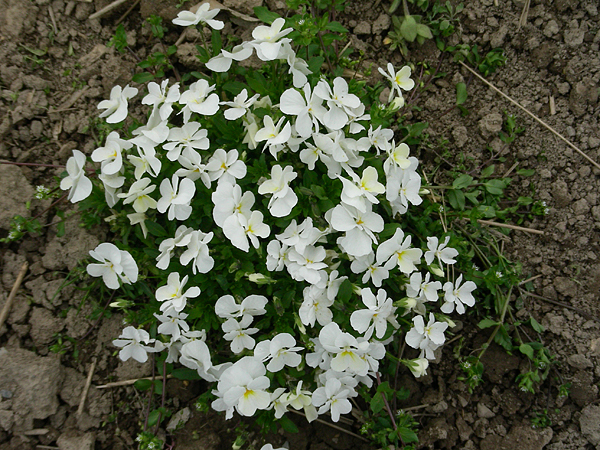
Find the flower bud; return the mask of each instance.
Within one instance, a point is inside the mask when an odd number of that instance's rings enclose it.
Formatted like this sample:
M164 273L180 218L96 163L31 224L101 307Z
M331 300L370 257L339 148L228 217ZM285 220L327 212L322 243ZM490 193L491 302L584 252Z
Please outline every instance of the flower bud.
M427 374L427 369L429 365L429 361L425 358L417 358L417 359L406 361L404 361L405 365L409 368L415 377L418 378L422 376Z

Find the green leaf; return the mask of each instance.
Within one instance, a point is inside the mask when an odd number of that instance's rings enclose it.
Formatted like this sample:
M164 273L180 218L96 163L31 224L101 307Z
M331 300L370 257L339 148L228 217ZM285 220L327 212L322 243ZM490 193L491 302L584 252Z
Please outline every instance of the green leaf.
M519 169L518 171L517 169L517 174L518 174L525 177L533 176L535 174L535 170L533 169Z
M340 22L334 21L329 23L328 23L325 29L329 31L342 33L346 33L349 31L344 27L339 23Z
M428 128L428 122L419 122L412 124L409 128L409 133L410 137L416 137L420 135L424 130Z
M485 183L484 182L484 186L487 191L488 192L493 195L502 195L503 191L506 186L506 182L503 180L497 179L493 179L495 180L490 180Z
M499 325L499 322L493 320L488 318L482 320L478 323L478 327L481 329L484 329Z
M416 26L417 34L422 37L428 39L432 39L433 35L430 29L427 25L421 24L417 24Z
M177 379L182 380L198 380L201 378L198 374L197 371L189 368L177 368L172 371L172 376Z
M160 225L155 222L150 221L146 219L145 223L149 233L154 236L159 237L164 237L168 235L167 231Z
M345 280L344 280L340 286L338 293L337 300L344 303L349 301L353 293L352 286L351 282L347 279Z
M465 209L465 197L464 193L460 190L453 189L448 192L448 199L450 203L453 208L461 211Z
M257 17L258 18L262 21L268 24L270 24L276 19L280 17L277 13L269 11L270 10L266 7L261 6L257 7L254 7L254 12Z
M512 340L511 339L504 325L501 325L499 328L497 333L494 338L495 342L502 346L505 350L509 351L509 352L513 350Z
M132 78L133 82L142 84L150 81L154 79L154 75L152 73L146 72L140 72L142 73L135 74Z
M463 189L471 185L473 181L473 177L472 177L467 174L464 174L456 178L452 184L453 188L456 189Z
M152 410L148 416L148 427L152 427L157 424L158 421L161 414L159 410Z
M481 173L481 177L483 178L487 178L491 176L494 173L495 169L495 165L492 164L484 169Z
M284 431L295 434L299 432L298 428L290 418L285 415L279 419L279 421Z
M141 379L134 382L134 387L139 390L144 391L148 390L152 385L153 384L152 380L148 379Z
M214 56L218 55L221 51L222 47L222 41L220 31L212 29L211 39L212 49L213 56Z
M519 347L520 352L526 355L529 359L533 360L534 358L534 350L530 345L526 344L521 344Z
M530 323L532 327L537 333L541 333L545 331L545 328L540 324L532 317L530 319Z
M314 74L319 73L323 64L325 60L323 56L317 56L309 59L308 63L308 67L310 71Z
M61 237L65 235L65 224L64 220L61 220L61 221L57 223L57 232L56 237Z
M382 393L381 392L377 392L373 397L370 402L370 407L374 414L378 413L384 408L385 404Z
M529 197L518 197L517 202L521 205L529 205L533 203L533 198Z
M495 218L496 216L496 209L492 206L483 204L476 207L477 211L478 211L486 218Z
M244 89L248 87L243 83L238 81L232 80L230 80L223 84L223 90L224 90L236 96Z
M405 40L412 42L416 39L417 35L417 24L414 18L410 15L405 17L400 28L400 31Z
M456 104L459 105L463 104L466 100L468 95L467 92L466 84L461 82L457 83L456 87L457 97Z
M404 427L402 427L397 430L398 435L404 444L418 442L418 437L416 433L412 429Z

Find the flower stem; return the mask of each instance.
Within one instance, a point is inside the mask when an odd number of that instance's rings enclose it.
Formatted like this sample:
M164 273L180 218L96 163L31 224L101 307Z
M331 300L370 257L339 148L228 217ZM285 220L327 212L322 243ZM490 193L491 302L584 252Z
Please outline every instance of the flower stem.
M397 427L394 416L391 409L385 394L384 392L381 392L382 398L383 398L385 407L392 422L392 424L395 431ZM381 385L381 380L380 375L377 371L376 374L378 385Z

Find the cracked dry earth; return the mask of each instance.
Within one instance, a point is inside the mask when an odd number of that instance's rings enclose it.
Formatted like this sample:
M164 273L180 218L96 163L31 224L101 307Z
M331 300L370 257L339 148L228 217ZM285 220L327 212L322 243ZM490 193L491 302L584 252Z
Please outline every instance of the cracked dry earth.
M504 244L510 259L521 262L539 297L528 297L517 316L532 316L545 327L544 342L556 357L559 376L572 385L569 397L557 397L557 381L546 381L536 395L519 392L514 379L528 362L493 345L485 355L484 385L470 394L460 377L451 346L444 349L444 358L421 380L406 375L400 380L412 393L404 408L427 404L414 412L420 425L420 449L576 450L600 448L600 407L598 391L600 376L600 171L552 134L457 65L445 61L441 67L443 73L420 98L415 119L429 122L430 140L446 139L453 155L464 155L476 165L487 157L487 145L508 159L496 169L503 174L516 161L520 168L536 169L533 178L514 178L512 188L517 195L534 195L548 204L549 214L523 225L544 232L543 236L513 231ZM149 365L117 361L111 342L120 332L123 318L117 314L105 318L101 313L105 298L82 302L83 293L72 285L59 289L80 260L106 236L103 230L86 231L78 226L76 213L67 221L65 237L56 236L56 211L49 201L33 201L29 210L25 206L38 184L51 185L61 169L0 165L0 234L6 236L12 215L39 216L45 227L40 235L27 236L20 242L0 245L0 305L5 301L24 262L30 265L0 334L0 449L58 448L62 450L119 449L137 448L134 440L142 421L145 396L130 386L104 390L96 387L110 381L135 379L152 373ZM175 16L177 0L142 0L130 11L131 1L96 20L88 17L108 4L107 0L0 0L0 160L62 165L75 147L90 156L96 145L91 119L97 116L96 104L108 95L113 84L127 85L136 69L132 54L120 54L106 45L123 15L129 45L141 59L148 53L149 31L142 21L151 14L161 15L167 22ZM522 0L466 0L460 19L460 32L451 38L451 44L477 44L485 50L504 47L508 64L488 78L496 87L536 114L596 161L600 161L600 51L600 11L596 0L531 0L527 26L517 27L523 6ZM207 388L199 383L168 380L169 409L191 415L186 425L175 433L176 449L229 449L239 422L193 411L193 400ZM390 51L382 43L391 26L388 1L353 1L339 19L349 29L353 47L365 51L366 65L405 64L402 54ZM310 427L299 421L300 433L271 436L274 445L288 440L291 450L368 449L368 443L320 423ZM517 114L525 133L507 147L498 138L504 111ZM228 0L223 5L248 15L259 4L284 14L284 2L272 0ZM196 69L193 35L180 45L176 56L179 70ZM462 118L456 109L444 114L455 102L455 84L461 81L469 83L468 116ZM441 55L432 43L411 49L410 61L437 65ZM253 25L231 15L225 33L248 34ZM471 329L463 330L467 340L474 349L488 337ZM532 419L546 408L550 425L544 428L532 428ZM80 401L92 363L91 387L79 413ZM425 162L436 156L426 147L412 150ZM180 31L170 27L165 39L170 45L180 37ZM52 352L60 338L65 346L62 354ZM356 433L355 422L341 424ZM259 434L251 432L251 441L258 442Z

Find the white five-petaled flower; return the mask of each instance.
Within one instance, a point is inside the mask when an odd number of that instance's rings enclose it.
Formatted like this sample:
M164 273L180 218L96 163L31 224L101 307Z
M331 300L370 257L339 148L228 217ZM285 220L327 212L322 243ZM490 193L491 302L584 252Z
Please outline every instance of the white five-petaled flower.
M162 81L160 86L154 82L150 82L148 85L148 89L149 93L142 100L142 104L152 105L154 109L158 108L159 112L160 120L167 120L173 110L173 103L178 101L180 96L179 87L179 83L176 83L167 89L168 81L170 80L166 79Z
M382 68L378 68L378 71L387 79L391 82L392 86L388 100L390 103L396 94L400 97L402 97L402 90L409 91L414 88L415 82L410 78L411 74L411 69L409 66L405 66L397 72L395 70L392 64L390 63L387 64L388 74Z
M296 204L298 199L294 191L288 184L298 176L293 170L292 166L286 166L282 169L281 165L274 165L271 170L271 179L266 180L257 188L260 195L272 194L268 204L269 212L275 217L284 217L288 215Z
M215 85L209 85L208 81L204 79L201 79L191 84L188 90L181 94L179 101L180 104L185 105L182 111L184 118L184 123L188 123L192 112L208 116L214 115L219 109L219 98L217 94L211 92L215 90Z
M473 281L466 281L461 287L462 277L461 273L454 284L449 281L444 284L443 289L445 293L444 298L444 303L441 308L442 312L448 314L454 311L455 306L456 310L459 314L464 314L465 310L464 305L470 306L474 306L475 302L472 292L477 288Z
M236 179L241 179L246 175L247 171L245 163L237 158L240 156L238 150L234 149L227 152L223 149L217 149L211 157L206 165L205 170L209 172L210 181L218 180L219 184L224 182L232 184L236 184Z
M378 205L379 201L376 197L377 194L384 194L385 188L382 184L378 182L378 176L377 171L374 167L370 166L364 170L361 179L351 169L348 172L352 179L352 181L340 176L339 178L342 182L343 188L341 195L341 201L346 204L354 207L364 213L367 209L367 202Z
M248 108L254 104L259 97L259 94L256 94L248 100L248 93L247 89L243 89L237 96L235 96L233 102L222 102L222 104L226 106L230 106L230 109L225 110L224 115L227 120L234 120L238 119L243 116L247 112Z
M416 272L411 275L409 282L406 286L406 292L408 297L415 298L424 299L429 302L437 301L438 297L438 291L443 288L441 282L437 281L430 281L431 274L427 271L424 280L421 272Z
M349 413L352 409L352 405L348 399L350 396L350 390L344 387L339 379L335 378L327 379L326 386L315 389L312 398L313 406L319 407L318 414L323 414L328 411L330 411L332 420L338 422L341 414Z
M222 372L216 390L212 392L220 397L212 403L212 408L218 411L224 410L233 412L234 407L239 414L246 416L253 416L257 409L263 410L268 408L271 402L270 398L270 394L265 390L269 388L270 383L269 379L266 375L266 368L258 359L247 356L242 358Z
M120 138L118 132L112 131L107 137L106 142L104 147L97 148L92 154L91 157L94 162L101 162L101 172L106 175L113 175L119 172L122 167L122 150L131 148L133 144Z
M238 354L240 353L245 349L253 350L256 341L251 336L260 330L257 328L248 328L253 321L253 317L250 315L244 315L239 322L234 318L230 318L222 324L222 329L224 333L224 337L227 341L231 341L230 346L233 353Z
M384 222L382 217L371 210L371 204L369 203L364 213L352 206L338 205L332 209L330 215L326 214L327 219L330 223L332 228L337 231L345 232L345 236L338 238L337 242L344 251L350 255L356 257L364 256L372 252L372 244L377 242L377 238L374 234L382 231L384 227Z
M85 176L85 169L86 157L80 150L73 150L73 156L68 159L66 166L67 176L61 180L60 187L63 191L69 189L68 200L75 203L85 199L91 194L93 185L90 179Z
M392 238L380 244L377 250L377 254L376 258L378 264L383 264L386 269L390 270L397 266L399 267L400 271L407 275L416 270L416 266L420 261L422 254L422 250L411 247L411 241L412 237L409 235L405 237L402 230L398 228Z
M175 25L184 26L193 26L198 24L207 25L216 30L221 30L224 26L224 22L214 19L221 10L217 8L210 10L210 2L205 2L199 6L195 13L191 11L183 11L179 12L177 17L172 21Z
M259 211L252 211L249 217L243 214L236 214L229 217L223 222L223 231L225 235L232 243L236 247L247 252L249 251L249 239L254 248L258 248L259 244L258 237L267 238L270 233L270 227L263 223L263 214Z
M445 341L444 331L448 328L448 323L444 322L436 322L434 315L430 313L428 325L425 324L422 316L418 315L413 318L413 327L406 335L405 339L407 344L411 347L421 351L420 358L424 356L429 360L435 359L434 351L442 345Z
M122 347L119 353L120 360L127 361L130 357L141 363L147 362L148 358L147 351L153 351L153 348L146 345L154 342L154 339L150 339L149 333L142 329L137 329L132 326L128 326L122 332L118 339L113 340L113 346Z
M319 81L314 90L315 95L327 102L329 109L323 116L323 121L326 126L333 130L338 130L344 127L349 122L349 114L353 108L358 108L361 103L359 98L355 95L348 92L348 84L342 77L336 77L333 82L333 90L326 80Z
M161 312L173 308L176 312L180 312L185 308L188 298L196 298L201 292L197 286L193 286L184 291L188 279L187 275L180 280L180 275L176 272L171 272L168 277L167 284L158 288L156 291L156 298L159 302L163 302L160 308Z
M158 202L148 195L156 189L156 185L150 185L151 181L149 178L142 178L131 185L129 192L117 194L118 198L124 198L123 204L133 203L134 210L138 213L143 213L150 209L156 209L157 203Z
M366 341L358 341L355 337L348 333L342 331L336 322L332 322L322 328L319 334L319 339L325 350L336 355L331 361L331 369L338 372L343 372L347 370L361 376L365 376L369 368L369 364L363 357L370 344Z
M442 265L442 263L453 264L457 261L454 258L459 254L457 250L453 248L447 246L450 236L446 236L444 242L440 244L437 237L427 237L427 243L428 251L425 252L425 260L428 265L431 265L434 259L437 258L439 264Z
M201 124L197 122L188 122L180 128L175 127L170 129L167 139L169 141L163 145L163 149L168 150L167 158L172 161L177 160L184 149L198 149L205 150L209 148L210 142L207 136L208 133L206 129L201 129Z
M107 109L99 115L103 118L106 117L106 122L111 123L117 123L123 121L127 116L128 100L138 94L138 88L129 87L128 84L124 89L117 85L112 88L110 95L110 99L101 101L98 105L98 109Z
M90 251L89 254L100 263L95 263L87 265L87 273L94 277L102 277L104 282L109 289L117 289L120 285L119 280L126 284L136 283L138 276L138 268L135 261L129 252L120 250L113 243L101 243L95 249Z
M174 174L171 181L166 177L161 183L160 188L160 192L162 196L157 203L157 208L160 213L165 213L168 209L168 220L186 220L191 215L192 209L190 203L195 193L196 189L194 182L187 178L180 179Z
M290 333L279 333L272 339L259 342L254 349L254 356L263 362L269 360L267 370L273 373L282 370L286 365L290 367L296 367L300 364L302 357L297 353L303 347L296 347L296 340Z
M284 37L293 31L292 27L282 30L286 20L282 18L276 18L270 26L261 25L256 27L251 34L254 40L249 42L249 45L255 48L258 57L263 61L271 61L277 59L282 45L286 42L290 42L292 40Z
M355 310L350 317L350 322L353 328L360 333L364 333L369 331L369 336L375 328L376 338L382 339L385 334L387 329L387 323L390 322L394 327L399 328L394 311L392 299L388 297L385 290L380 288L376 298L370 288L365 288L361 290L362 300L367 309Z

